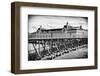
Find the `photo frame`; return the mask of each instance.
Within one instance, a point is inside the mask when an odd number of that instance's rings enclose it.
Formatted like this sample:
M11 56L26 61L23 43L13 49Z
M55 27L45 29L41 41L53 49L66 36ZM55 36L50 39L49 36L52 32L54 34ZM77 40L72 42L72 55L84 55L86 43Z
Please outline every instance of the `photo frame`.
M65 71L82 70L93 69L97 69L97 21L97 7L93 6L89 6L71 5L54 4L40 3L39 3L19 2L15 2L11 3L11 72L17 74L31 73L50 72Z

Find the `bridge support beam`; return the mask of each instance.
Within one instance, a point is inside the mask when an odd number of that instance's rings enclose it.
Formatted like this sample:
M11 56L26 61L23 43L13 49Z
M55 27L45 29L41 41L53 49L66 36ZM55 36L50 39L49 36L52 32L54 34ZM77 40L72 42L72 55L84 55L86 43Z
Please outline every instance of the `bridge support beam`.
M36 43L32 43L34 49L37 55L41 58L40 52L39 51L36 47L37 44Z

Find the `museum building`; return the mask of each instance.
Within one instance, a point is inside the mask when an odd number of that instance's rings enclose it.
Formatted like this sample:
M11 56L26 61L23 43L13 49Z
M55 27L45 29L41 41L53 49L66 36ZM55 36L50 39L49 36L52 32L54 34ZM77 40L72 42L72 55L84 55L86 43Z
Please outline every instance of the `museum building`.
M49 29L42 28L42 26L39 27L36 32L34 32L30 34L29 33L29 38L36 39L49 39L62 38L87 38L88 36L88 32L87 34L88 30L87 29L83 29L81 25L78 27L73 27L70 25L69 24L67 21L66 26L65 24L63 28Z

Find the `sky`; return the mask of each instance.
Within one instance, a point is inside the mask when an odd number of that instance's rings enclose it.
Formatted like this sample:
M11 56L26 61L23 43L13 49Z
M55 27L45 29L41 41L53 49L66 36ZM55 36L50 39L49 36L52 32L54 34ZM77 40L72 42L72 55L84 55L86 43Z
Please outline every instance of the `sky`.
M41 28L50 29L59 28L63 28L64 25L68 22L71 26L75 27L76 26L80 26L81 25L84 29L88 29L88 18L86 17L78 17L64 16L55 16L51 15L53 16L47 15L28 15L28 32L30 33L34 32L41 26L43 27Z

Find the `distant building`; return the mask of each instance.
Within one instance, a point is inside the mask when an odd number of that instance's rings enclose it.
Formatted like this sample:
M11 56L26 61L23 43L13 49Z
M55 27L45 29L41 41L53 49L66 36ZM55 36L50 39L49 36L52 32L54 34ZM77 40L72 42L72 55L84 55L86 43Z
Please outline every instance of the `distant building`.
M51 29L46 29L42 28L42 26L39 27L36 32L29 34L29 38L32 39L30 38L35 39L49 39L62 38L87 38L88 36L88 30L82 28L82 26L77 27L73 27L70 25L69 24L67 21L66 26L65 24L63 28Z

